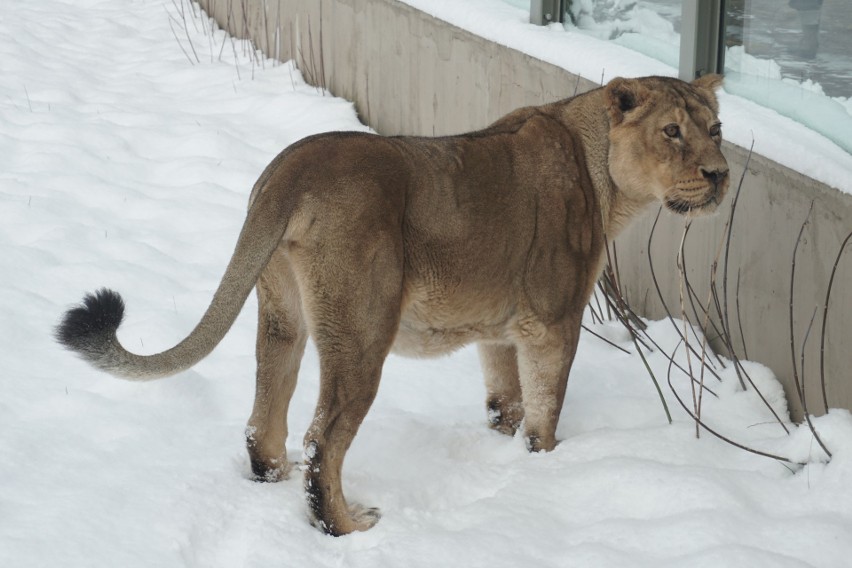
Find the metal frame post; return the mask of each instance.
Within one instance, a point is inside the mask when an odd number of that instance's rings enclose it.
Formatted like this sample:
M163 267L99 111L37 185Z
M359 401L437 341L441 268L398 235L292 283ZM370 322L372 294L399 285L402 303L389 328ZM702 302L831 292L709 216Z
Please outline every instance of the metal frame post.
M531 0L530 9L530 23L538 25L547 25L554 22L563 22L566 0Z
M724 42L725 0L683 0L682 9L679 76L682 80L689 81L709 73L722 73L724 69Z

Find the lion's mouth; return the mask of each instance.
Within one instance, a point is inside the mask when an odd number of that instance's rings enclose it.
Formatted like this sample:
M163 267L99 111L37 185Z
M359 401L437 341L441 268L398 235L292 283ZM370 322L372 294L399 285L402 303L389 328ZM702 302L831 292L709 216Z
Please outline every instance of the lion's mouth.
M717 192L711 190L709 195L706 199L699 201L688 200L675 197L670 197L666 199L665 204L668 209L678 214L684 215L696 212L701 212L708 209L713 210L719 205Z

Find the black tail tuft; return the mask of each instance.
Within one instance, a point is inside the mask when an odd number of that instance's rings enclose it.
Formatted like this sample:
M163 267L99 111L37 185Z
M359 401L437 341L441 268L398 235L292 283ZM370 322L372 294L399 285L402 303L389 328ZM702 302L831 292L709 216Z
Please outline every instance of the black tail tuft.
M79 353L88 359L103 355L111 344L124 315L124 302L119 294L104 287L93 294L87 294L81 305L66 312L61 322L55 330L55 339L69 349Z

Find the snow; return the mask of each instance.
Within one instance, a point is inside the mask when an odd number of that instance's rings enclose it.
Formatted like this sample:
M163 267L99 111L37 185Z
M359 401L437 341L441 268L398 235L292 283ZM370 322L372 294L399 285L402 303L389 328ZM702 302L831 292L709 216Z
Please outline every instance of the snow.
M555 23L544 27L529 24L529 4L513 0L400 0L435 17L502 45L518 50L596 82L606 81L617 76L630 77L652 75L677 76L678 36L668 22L640 2L635 8L616 22L596 21L584 9L591 12L591 0L578 1L575 11L581 15L580 25L585 29ZM754 151L785 166L847 193L852 193L852 117L847 99L818 97L808 93L813 87L793 88L788 80L780 81L780 72L761 68L762 81L742 76L758 65L772 65L771 61L743 57L734 50L730 54L730 62L739 72L731 73L726 87L720 94L721 114L725 139L747 149L754 143ZM806 127L793 119L804 119L801 109L806 106L809 111L805 119L816 131ZM607 40L617 31L624 34L611 41ZM613 2L616 9L623 3Z
M169 348L191 330L210 300L236 240L253 180L280 149L311 132L361 128L351 104L309 88L294 67L265 61L191 17L177 35L191 58L187 33L200 59L191 64L168 25L183 25L177 4L160 0L30 0L4 12L0 25L0 200L0 336L3 390L0 399L0 567L52 567L417 566L650 566L844 567L852 555L852 415L838 409L813 421L834 456L828 463L805 427L787 437L752 390L742 391L730 367L705 381L719 396L704 395L702 415L711 426L740 442L808 464L789 467L726 445L705 432L696 440L694 426L666 386L668 360L659 352L647 353L675 419L669 426L655 389L625 331L616 324L588 325L633 354L624 354L591 335L583 334L558 431L561 444L549 455L528 454L521 437L505 437L486 428L484 389L475 349L437 360L388 359L379 395L348 455L343 482L350 500L382 508L383 518L373 530L336 539L322 535L307 523L300 475L276 484L252 482L243 438L253 396L255 301L252 297L229 335L207 360L171 379L143 384L115 380L89 367L55 345L50 332L65 309L99 286L121 290L129 307L120 340L142 354ZM317 398L319 367L315 351L309 346L291 409L288 451L296 459ZM780 386L767 368L747 362L751 376L782 417L787 411ZM666 321L649 324L656 341L686 365L673 325ZM670 377L681 398L691 404L691 387L676 370Z

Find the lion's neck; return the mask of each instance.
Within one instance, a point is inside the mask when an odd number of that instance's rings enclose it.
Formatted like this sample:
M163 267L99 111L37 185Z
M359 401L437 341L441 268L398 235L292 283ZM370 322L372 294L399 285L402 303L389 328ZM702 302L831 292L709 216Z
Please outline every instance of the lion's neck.
M583 146L589 174L597 195L602 216L603 228L608 240L614 239L629 223L641 211L650 203L650 199L629 199L617 186L610 175L608 163L609 147L609 120L603 97L603 91L599 89L569 100L564 107L565 117L571 117L564 121L578 133Z

